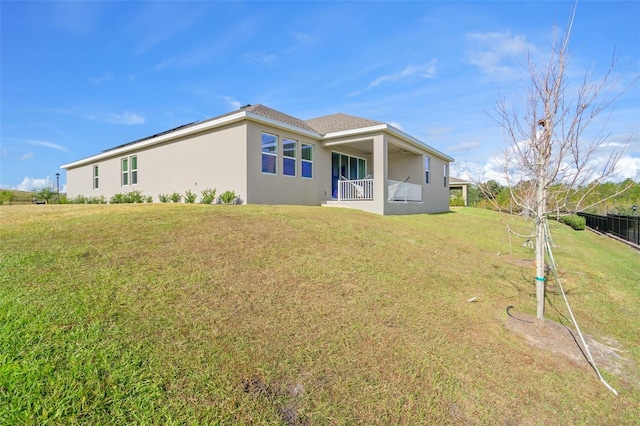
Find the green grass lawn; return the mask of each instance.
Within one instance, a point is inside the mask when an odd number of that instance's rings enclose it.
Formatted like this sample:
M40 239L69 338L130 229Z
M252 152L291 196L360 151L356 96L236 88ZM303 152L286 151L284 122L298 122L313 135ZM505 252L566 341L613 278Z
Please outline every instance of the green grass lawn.
M151 205L77 205L9 206L0 209L0 424L464 424L634 424L640 405L640 307L640 254L619 242L552 222L556 260L581 330L601 342L614 342L635 368L625 372L602 371L620 395L611 394L584 361L581 365L531 345L505 327L507 305L514 305L516 313L535 313L533 253L506 232L506 219L483 209L460 208L449 214L382 217L351 210L314 207ZM547 309L548 320L566 323L561 298L550 288ZM510 218L509 225L519 232L529 232L533 224Z

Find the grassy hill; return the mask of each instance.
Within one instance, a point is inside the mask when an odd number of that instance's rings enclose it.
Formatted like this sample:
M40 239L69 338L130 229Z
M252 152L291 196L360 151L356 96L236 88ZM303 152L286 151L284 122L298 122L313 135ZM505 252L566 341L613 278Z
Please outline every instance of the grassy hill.
M512 314L524 318L535 311L532 252L507 233L505 223L493 212L461 207L450 214L382 217L345 209L298 207L148 204L144 205L59 205L6 207L0 216L0 424L217 424L563 424L634 424L640 404L640 288L640 254L625 245L587 231L577 232L557 223L551 224L561 276L582 331L616 350L621 362L602 366L604 376L621 395L615 397L599 381L587 362L536 346L508 327L507 306L513 305ZM560 298L551 284L546 314L550 321L569 324ZM511 228L523 234L531 230L532 223L509 219Z

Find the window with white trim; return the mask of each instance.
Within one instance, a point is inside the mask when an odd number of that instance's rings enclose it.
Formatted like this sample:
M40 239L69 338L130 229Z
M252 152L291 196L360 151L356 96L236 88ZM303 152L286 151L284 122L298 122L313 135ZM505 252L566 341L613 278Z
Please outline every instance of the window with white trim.
M136 185L138 182L138 177L137 156L132 156L130 157L126 157L121 159L121 186Z
M302 143L301 146L301 176L304 178L313 178L313 145Z
M425 184L429 184L430 182L430 157L426 157L425 155L424 159L425 177Z
M262 153L262 173L269 174L277 174L277 150L278 140L277 136L270 134L266 133L262 133L261 151Z
M444 187L447 187L448 183L448 171L449 165L447 164L445 164L443 168L444 180Z
M93 189L98 189L99 187L99 167L98 165L94 165L93 168Z
M121 161L121 173L122 171L121 180L121 186L125 186L129 185L129 159L127 158L122 158Z
M138 182L138 175L137 160L137 156L133 156L130 158L131 176L131 184L135 186Z
M284 176L296 176L296 167L297 145L297 141L291 139L283 138L283 146L282 150L283 160L283 172L282 172Z

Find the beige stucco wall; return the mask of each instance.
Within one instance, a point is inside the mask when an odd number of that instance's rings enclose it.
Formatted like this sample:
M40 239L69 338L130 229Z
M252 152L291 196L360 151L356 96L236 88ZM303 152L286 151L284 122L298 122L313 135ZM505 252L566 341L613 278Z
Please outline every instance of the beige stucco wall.
M247 179L248 185L246 197L247 202L253 204L285 204L308 205L320 205L321 201L330 198L331 183L330 178L330 154L321 149L319 142L313 138L297 134L286 130L265 125L260 123L250 122L247 128ZM278 140L277 161L277 174L262 173L262 162L261 141L263 132L277 136ZM284 176L283 171L282 138L297 140L296 176ZM301 143L313 145L313 178L303 178L301 175Z
M428 213L445 212L449 210L449 187L444 185L444 179L443 166L449 163L444 160L430 154L430 183L424 185L423 196L423 200L426 205L424 210Z
M151 195L157 203L159 194L169 194L175 191L182 194L189 189L200 197L201 191L207 188L216 188L218 195L227 190L234 190L243 200L247 193L246 170L246 124L242 123L219 128L214 132L210 131L146 148L125 153L121 153L94 163L67 170L67 189L69 198L79 195L90 196L104 196L107 200L116 193L124 193L134 190L142 191L143 195ZM121 186L121 158L137 155L138 171L138 184ZM93 190L92 185L93 165L99 165L99 189Z

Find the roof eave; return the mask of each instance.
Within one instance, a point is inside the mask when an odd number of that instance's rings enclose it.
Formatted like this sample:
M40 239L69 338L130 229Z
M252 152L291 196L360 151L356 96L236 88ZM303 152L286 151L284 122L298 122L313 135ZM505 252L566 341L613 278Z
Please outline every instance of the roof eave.
M322 139L330 139L350 136L379 131L385 131L421 149L436 155L450 162L454 162L455 159L428 145L416 138L386 123L378 125L348 130L328 133Z
M247 111L239 111L241 112L213 120L204 122L150 139L104 152L70 163L62 165L60 169L68 169L84 165L101 160L134 151L185 136L246 119L252 121L261 123L318 139L322 138L320 134L303 129L284 123Z
M62 165L61 169L68 169L80 166L107 158L113 157L154 145L199 132L222 125L228 124L239 121L245 118L248 112L242 111L235 114L223 117L219 119L209 121L205 121L170 133L164 134L154 138L100 153L74 162Z

